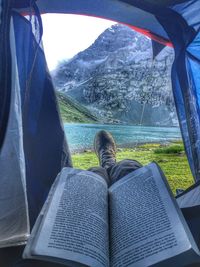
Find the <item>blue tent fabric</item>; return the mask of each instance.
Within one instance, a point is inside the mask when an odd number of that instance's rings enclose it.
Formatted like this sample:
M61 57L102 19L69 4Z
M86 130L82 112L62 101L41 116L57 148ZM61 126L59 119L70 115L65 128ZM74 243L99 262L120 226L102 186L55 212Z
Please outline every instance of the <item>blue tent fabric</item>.
M195 57L197 61L200 61L200 29L197 34L191 44L188 46L187 50L188 54L189 52L195 61ZM196 73L199 77L198 72L196 72Z
M172 69L172 78L173 92L178 116L181 130L188 158L193 175L196 181L200 179L200 164L199 166L200 158L200 147L198 134L200 125L199 119L200 115L198 112L198 108L194 102L196 93L194 87L195 86L191 86L191 79L194 74L188 64L188 58L187 47L191 45L196 38L195 37L197 34L196 30L190 26L188 24L182 16L172 9L170 11L168 8L167 12L171 13L170 19L166 19L165 17L157 15L158 19L165 29L173 43L175 51L175 58Z
M197 244L200 250L200 227L199 229L200 220L199 216L200 210L200 206L195 206L197 207L186 208L184 208L183 207L182 212L193 235Z
M19 0L14 0L13 5L15 8L19 8L30 7L30 3L36 2L38 0L23 0L17 1Z
M200 173L200 33L198 33L196 37L192 43L188 46L186 56L186 66L188 74L188 79L189 87L190 95L189 93L190 98L188 102L190 103L191 109L191 115L189 119L192 122L190 122L193 139L194 141L192 145L195 148L193 148L196 152L196 158L194 158L194 163L197 170L197 174L196 176L199 181Z
M25 153L26 169L27 191L30 216L30 224L33 225L38 214L48 194L50 188L58 172L65 166L71 166L71 160L69 151L61 121L56 100L54 89L51 78L48 72L45 57L43 52L39 45L35 40L30 23L26 19L15 13L13 15L15 31L17 56L20 85L22 89L21 94L22 101L23 121L24 155Z
M155 15L167 33L174 46L175 52L175 58L172 70L172 79L173 91L178 117L187 155L191 170L196 181L200 179L200 130L199 132L200 124L200 117L199 106L196 99L199 93L199 85L198 80L200 64L196 60L188 59L187 47L191 53L195 54L195 58L199 57L199 34L197 34L197 30L199 30L200 20L200 0L192 0L190 1L181 2L178 4L176 3L168 8L160 8L156 6L151 6L148 2L145 6L145 10L155 14ZM127 2L136 2L142 9L142 4L137 1L125 0Z
M38 0L37 3L39 9L41 13L59 13L78 14L82 14L110 19L116 21L123 23L128 24L154 32L158 35L168 40L167 34L161 25L157 21L154 15L146 11L142 8L138 8L134 5L136 1L129 1L133 4L132 6L128 5L123 1L99 0L94 0L96 1L90 0L74 0L59 0L59 5L57 0ZM143 8L143 0L141 5ZM22 8L22 12L26 11Z
M11 54L9 44L9 35L10 23L11 5L11 1L0 1L0 36L4 36L5 37L1 39L0 46L0 108L0 130L1 128L0 135L0 148L2 147L6 131L6 129L8 121L10 105L11 93Z
M172 6L171 7L171 8L182 16L190 27L194 28L197 32L200 28L200 21L199 17L200 11L200 2L196 0L189 0L182 3L176 4Z
M165 45L159 43L153 40L151 41L152 43L153 57L154 60L155 58L162 50L163 49L165 48Z

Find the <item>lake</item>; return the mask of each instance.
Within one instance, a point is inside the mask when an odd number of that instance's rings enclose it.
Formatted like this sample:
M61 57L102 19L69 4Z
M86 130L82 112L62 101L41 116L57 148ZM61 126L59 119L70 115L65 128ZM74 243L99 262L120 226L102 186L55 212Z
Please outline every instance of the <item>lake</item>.
M64 128L67 138L68 142L71 152L78 151L86 149L92 149L93 145L94 136L98 131L103 129L109 131L113 136L118 146L123 147L129 147L129 145L137 145L143 143L153 142L158 143L158 142L165 143L176 140L181 140L181 135L179 127L159 127L139 126L119 125L97 124L91 124L69 123L65 123Z

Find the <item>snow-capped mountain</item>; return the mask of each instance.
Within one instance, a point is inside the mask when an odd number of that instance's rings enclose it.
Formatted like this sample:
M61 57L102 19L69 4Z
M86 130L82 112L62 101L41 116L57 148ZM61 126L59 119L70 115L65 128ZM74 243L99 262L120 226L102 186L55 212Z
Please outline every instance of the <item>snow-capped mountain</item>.
M92 45L84 51L79 53L69 61L63 62L58 66L53 75L54 83L57 89L65 93L89 109L104 122L108 122L151 125L176 126L178 123L173 100L170 75L173 58L173 52L171 48L165 48L153 61L152 54L151 41L147 38L125 26L116 24L102 33Z

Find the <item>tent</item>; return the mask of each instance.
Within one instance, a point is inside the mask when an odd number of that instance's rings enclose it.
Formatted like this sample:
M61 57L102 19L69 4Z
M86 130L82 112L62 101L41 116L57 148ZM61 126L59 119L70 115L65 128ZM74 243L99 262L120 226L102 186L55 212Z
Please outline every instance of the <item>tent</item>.
M0 229L5 220L11 221L15 218L12 224L12 233L21 231L20 239L22 243L33 224L47 196L51 186L58 172L65 166L72 166L70 154L60 118L53 85L46 64L45 56L40 44L42 33L42 25L40 14L47 13L60 13L81 14L105 18L123 23L148 36L153 40L154 51L159 51L164 45L173 46L175 51L175 58L172 69L172 78L173 92L181 130L190 167L196 182L200 180L200 0L81 0L23 0L19 1L5 0L0 0L0 86L1 93L0 102L0 178L0 196L6 191L10 201L8 207L10 211L6 216L1 211L5 205L7 197L0 202ZM30 262L24 262L20 260L21 246L3 249L0 252L0 266L32 266ZM16 187L22 185L24 189L16 196ZM30 215L21 223L21 216L27 213L27 209ZM22 199L25 203L23 207L19 206L18 212L16 208ZM9 183L9 177L13 175L17 178ZM10 227L2 230L6 233L10 231ZM24 15L30 15L30 20L25 19Z

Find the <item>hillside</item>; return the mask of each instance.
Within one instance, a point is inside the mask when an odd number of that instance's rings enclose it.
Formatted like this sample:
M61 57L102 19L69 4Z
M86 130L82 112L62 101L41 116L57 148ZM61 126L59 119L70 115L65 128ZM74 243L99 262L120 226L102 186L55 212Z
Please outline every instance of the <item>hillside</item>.
M169 48L165 48L153 61L152 54L151 41L147 38L125 26L116 24L102 33L90 47L79 53L72 59L60 64L53 74L54 83L57 90L66 94L88 109L93 114L105 123L124 123L138 125L138 124L154 126L177 126L178 124L173 98L171 86L171 65L173 61L173 50Z
M91 112L84 107L79 104L78 104L73 100L61 93L57 93L57 97L60 109L62 119L64 122L68 122L87 123L97 123L98 121L98 119L90 113Z

